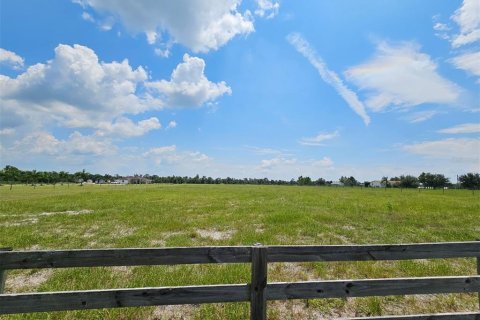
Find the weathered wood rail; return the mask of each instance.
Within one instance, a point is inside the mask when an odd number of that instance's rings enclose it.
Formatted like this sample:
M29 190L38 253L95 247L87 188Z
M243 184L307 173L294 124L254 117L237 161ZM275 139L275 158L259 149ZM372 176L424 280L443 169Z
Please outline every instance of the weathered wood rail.
M477 269L480 274L480 241L467 242L379 245L277 246L255 246L156 248L74 250L9 251L0 249L0 314L39 312L125 307L250 301L251 308L251 319L266 319L266 301L271 300L334 298L399 295L457 293L480 293L480 275L463 276L320 281L277 283L267 283L267 264L277 262L353 261L403 260L412 259L477 258ZM242 284L118 289L12 294L2 292L7 270L15 269L158 265L201 264L208 263L251 263L252 268L250 284ZM427 315L380 317L360 318L362 319L480 319L480 312Z

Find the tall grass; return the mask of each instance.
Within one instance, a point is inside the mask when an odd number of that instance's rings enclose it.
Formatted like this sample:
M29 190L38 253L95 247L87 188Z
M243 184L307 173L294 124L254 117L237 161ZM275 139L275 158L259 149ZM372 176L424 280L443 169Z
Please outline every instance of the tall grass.
M31 186L0 186L0 247L12 247L16 249L43 249L180 246L271 244L335 244L394 243L473 240L480 237L480 196L464 190L412 190L316 187L224 185L144 185L110 186L106 185L62 186ZM247 283L250 275L249 265L235 264L229 265L161 266L112 268L76 268L55 270L38 283L32 284L32 279L38 278L39 270L9 272L6 292L45 291L154 286L166 286L225 283ZM476 295L439 295L435 296L307 300L268 303L270 319L327 318L342 316L476 310ZM291 281L313 279L332 279L475 274L475 265L473 259L450 259L388 262L303 263L295 264L279 263L270 265L269 281ZM186 314L195 319L248 319L248 305L244 303L232 303L170 308L135 308L30 314L10 317L38 319L112 319L169 318Z

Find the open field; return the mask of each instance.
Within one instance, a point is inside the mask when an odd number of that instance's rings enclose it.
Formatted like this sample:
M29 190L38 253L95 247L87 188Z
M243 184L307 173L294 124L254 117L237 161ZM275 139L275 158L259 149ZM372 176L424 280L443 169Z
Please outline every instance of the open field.
M266 244L345 244L468 241L480 238L480 195L466 190L415 190L277 186L213 185L144 185L110 186L106 185L58 186L24 186L0 186L0 247L10 246L16 249L41 249L180 246ZM249 264L157 267L129 267L12 271L7 278L7 292L50 291L108 288L230 283L247 283L250 275ZM473 294L432 296L304 300L269 303L269 319L326 319L344 316L459 311L469 311L478 309L478 297ZM474 259L451 259L390 262L324 263L279 263L270 265L268 281L293 281L320 279L368 278L476 274ZM142 318L159 319L248 319L248 305L244 303L212 305L117 309L33 314L26 318L55 319L59 318L118 319ZM24 319L24 315L8 317Z

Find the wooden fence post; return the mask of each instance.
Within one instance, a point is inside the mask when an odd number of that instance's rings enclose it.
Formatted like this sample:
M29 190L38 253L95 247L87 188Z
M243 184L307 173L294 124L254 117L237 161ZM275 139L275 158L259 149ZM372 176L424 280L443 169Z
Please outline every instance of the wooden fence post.
M0 294L3 294L5 285L6 277L6 270L0 269ZM12 248L0 248L0 251L12 251Z
M267 283L267 247L257 244L252 247L252 270L251 275L250 298L250 320L266 320L266 299L265 290Z
M478 255L476 259L477 265L477 274L480 275L480 255L479 256ZM479 310L480 308L480 291L478 294L479 306ZM475 239L478 241L480 241L480 237L479 239Z

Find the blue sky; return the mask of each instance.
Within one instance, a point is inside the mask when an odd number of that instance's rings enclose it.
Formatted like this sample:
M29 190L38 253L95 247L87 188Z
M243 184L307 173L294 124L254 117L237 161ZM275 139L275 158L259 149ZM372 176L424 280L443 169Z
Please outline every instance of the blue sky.
M480 3L475 0L324 1L224 0L170 1L106 0L44 1L0 0L0 165L15 165L21 169L87 171L114 174L205 175L215 177L261 177L289 179L304 175L336 180L343 175L354 176L361 181L405 174L417 175L423 171L443 173L454 180L456 175L480 170Z

